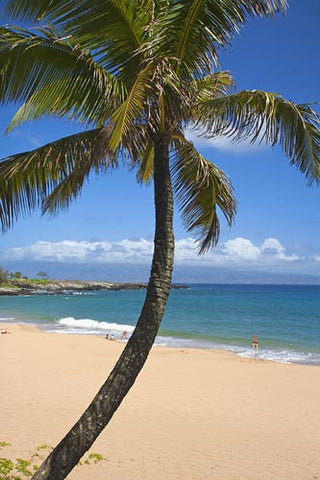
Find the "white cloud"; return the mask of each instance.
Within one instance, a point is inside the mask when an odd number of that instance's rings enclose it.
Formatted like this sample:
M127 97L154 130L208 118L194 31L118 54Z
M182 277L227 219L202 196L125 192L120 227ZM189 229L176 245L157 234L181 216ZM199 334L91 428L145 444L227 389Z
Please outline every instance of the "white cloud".
M235 262L243 260L245 261L250 260L257 260L261 254L259 247L255 246L250 240L239 237L233 240L226 241L222 247L222 251L225 257Z
M96 258L99 256L100 248L100 242L80 242L66 240L58 242L39 241L27 247L23 247L11 248L4 252L4 258L8 260L33 260L37 261L41 260L50 261L73 261L77 262L86 261L91 257ZM107 242L103 242L103 252L111 249L111 243Z
M286 255L284 246L280 243L278 239L273 238L269 238L264 241L261 246L256 245L248 239L240 237L218 244L215 249L203 256L199 257L195 249L194 241L190 238L182 240L176 242L176 263L181 264L214 265L224 267L232 267L251 268L253 267L285 265L291 262L298 262L306 259L294 254L290 255Z
M255 153L259 150L260 151L266 148L264 144L259 144L259 142L253 143L255 144L250 143L250 139L247 139L239 141L232 141L229 137L225 136L219 136L212 138L206 138L201 136L197 134L196 130L189 127L184 131L186 138L191 141L199 148L204 147L209 148L213 148L226 153L235 154L244 154Z
M153 241L142 239L125 239L119 242L99 241L76 241L64 240L59 242L39 241L29 246L12 248L0 252L0 260L15 261L13 260L29 261L87 263L99 264L112 263L150 264L153 251ZM303 261L310 261L312 258L300 257L295 254L288 255L279 240L275 238L267 238L260 246L256 245L249 239L240 237L221 243L213 250L202 256L198 255L197 246L192 238L185 238L176 241L175 262L180 265L233 267L242 268L271 267L284 266L290 264L298 264ZM320 262L320 255L315 259Z
M270 238L265 240L261 247L261 253L265 256L272 258L270 257L275 257L281 260L288 261L292 261L299 260L299 256L295 255L289 255L289 256L285 254L285 250L284 248L277 239L273 238Z

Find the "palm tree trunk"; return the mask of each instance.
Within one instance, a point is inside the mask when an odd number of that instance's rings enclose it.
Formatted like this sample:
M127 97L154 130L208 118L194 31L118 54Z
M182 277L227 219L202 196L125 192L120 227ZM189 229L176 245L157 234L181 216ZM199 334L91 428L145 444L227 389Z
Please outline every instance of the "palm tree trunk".
M91 446L95 440L108 423L131 387L135 381L147 358L156 336L163 316L170 289L174 254L173 215L173 204L171 180L169 166L169 154L168 139L163 135L159 135L155 142L154 191L155 198L156 226L154 244L154 252L150 277L145 300L140 316L135 329L122 354L108 378L79 420L43 463L33 477L33 480L63 480L78 462L83 455Z

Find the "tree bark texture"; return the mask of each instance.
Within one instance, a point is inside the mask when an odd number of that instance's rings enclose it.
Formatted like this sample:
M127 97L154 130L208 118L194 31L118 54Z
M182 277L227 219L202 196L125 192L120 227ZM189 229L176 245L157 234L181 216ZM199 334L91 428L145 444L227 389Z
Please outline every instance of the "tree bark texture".
M169 149L167 137L160 135L155 142L154 179L154 186L156 221L154 244L154 251L150 278L143 307L135 329L124 350L108 378L81 417L43 463L33 477L33 480L63 480L93 443L108 423L135 381L147 358L153 344L161 322L170 290L174 255L173 214L173 204L171 180L169 165Z

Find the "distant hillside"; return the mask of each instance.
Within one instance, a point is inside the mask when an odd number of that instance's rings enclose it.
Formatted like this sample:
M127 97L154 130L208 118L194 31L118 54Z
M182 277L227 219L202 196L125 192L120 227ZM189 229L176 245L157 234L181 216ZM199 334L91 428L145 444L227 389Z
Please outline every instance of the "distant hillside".
M50 278L55 278L59 279L68 278L74 278L86 281L96 281L97 279L109 283L140 283L145 284L148 280L150 272L150 266L145 264L122 264L110 263L104 264L82 263L44 262L34 262L2 261L2 266L6 269L13 271L19 270L29 277L36 276L39 270L44 270ZM208 266L180 265L176 264L174 268L173 275L173 282L181 284L196 283L261 284L320 284L320 274L309 274L302 272L287 270L268 271L264 270L245 270Z

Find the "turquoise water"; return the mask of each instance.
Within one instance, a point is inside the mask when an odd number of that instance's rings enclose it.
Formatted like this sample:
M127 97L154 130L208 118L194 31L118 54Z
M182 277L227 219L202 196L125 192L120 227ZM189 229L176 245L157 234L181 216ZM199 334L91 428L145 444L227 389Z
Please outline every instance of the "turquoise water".
M231 350L243 356L254 356L251 341L254 333L258 336L259 344L258 357L282 362L320 364L320 286L230 285L190 285L189 290L172 290L160 332L156 343L167 346L214 348ZM25 322L36 324L47 331L64 333L111 334L119 338L123 329L132 332L145 296L145 291L100 291L81 294L46 296L0 297L0 321Z

